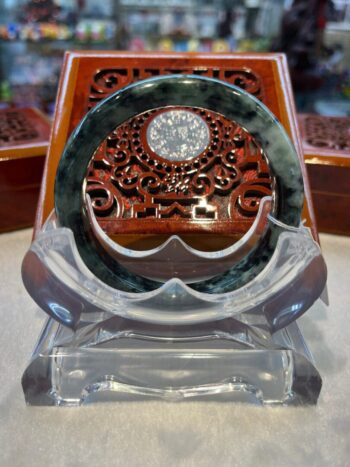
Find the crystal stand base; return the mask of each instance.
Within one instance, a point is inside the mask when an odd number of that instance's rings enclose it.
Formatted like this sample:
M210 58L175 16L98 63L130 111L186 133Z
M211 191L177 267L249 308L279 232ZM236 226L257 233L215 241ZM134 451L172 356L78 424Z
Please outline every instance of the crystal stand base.
M147 325L137 326L135 321L117 318L106 323L84 328L74 332L50 318L46 323L31 361L23 376L22 382L27 405L75 406L106 401L158 399L171 401L202 400L245 402L261 405L316 404L322 383L296 322L272 335L262 328L243 325L232 319L225 319L204 327L161 327L150 332Z

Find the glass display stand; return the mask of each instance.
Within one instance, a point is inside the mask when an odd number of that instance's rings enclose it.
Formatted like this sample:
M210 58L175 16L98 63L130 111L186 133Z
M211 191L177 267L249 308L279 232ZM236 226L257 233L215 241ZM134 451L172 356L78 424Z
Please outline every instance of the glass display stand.
M293 323L272 335L262 329L242 324L233 318L215 322L209 326L161 327L152 327L121 318L113 318L104 323L73 331L49 318L43 330L31 361L23 376L22 381L26 402L31 405L79 406L87 403L110 400L118 401L127 400L161 399L175 401L190 399L247 402L258 404L299 404L316 403L321 387L321 378L315 367L297 324Z
M111 288L95 277L80 259L71 230L58 226L52 215L24 258L22 273L25 286L39 306L50 315L22 380L26 403L34 405L77 406L93 402L128 400L159 399L177 401L189 399L248 402L258 404L299 404L316 403L321 387L321 379L295 320L319 298L326 284L326 268L319 248L307 229L282 226L276 249L267 267L245 286L228 293L202 293L194 290L180 278L169 279L156 290L142 293L128 293ZM278 222L269 216L269 223Z

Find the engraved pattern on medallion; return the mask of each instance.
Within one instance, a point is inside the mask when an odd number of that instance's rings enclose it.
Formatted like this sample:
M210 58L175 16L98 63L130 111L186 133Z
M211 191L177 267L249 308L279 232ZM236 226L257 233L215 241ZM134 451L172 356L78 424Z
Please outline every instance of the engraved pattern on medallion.
M205 121L193 112L185 110L170 110L155 116L149 124L147 130L147 142L153 152L164 158L176 161L186 160L197 156L205 150L209 143L209 130Z

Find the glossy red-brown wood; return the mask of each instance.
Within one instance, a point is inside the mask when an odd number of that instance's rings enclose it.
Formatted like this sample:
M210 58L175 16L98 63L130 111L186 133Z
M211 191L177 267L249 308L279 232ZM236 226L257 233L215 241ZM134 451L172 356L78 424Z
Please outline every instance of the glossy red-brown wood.
M190 112L203 122L208 129L209 144L196 156L188 160L171 161L160 156L149 147L146 134L148 126L152 121L170 110L184 111L183 107L167 107L162 109L148 111L133 118L118 126L99 147L92 160L87 178L87 191L90 196L94 213L100 226L109 236L133 234L185 234L189 233L243 235L251 227L258 212L261 198L265 196L271 196L272 181L267 163L260 146L250 134L237 124L214 112L198 108L191 108Z
M36 230L40 228L54 206L53 198L54 180L58 163L68 137L72 130L91 106L96 102L110 93L136 79L141 79L159 74L170 73L198 73L232 82L233 71L238 70L258 76L261 83L260 87L251 82L253 93L264 102L282 123L295 145L301 162L305 183L305 201L304 215L308 225L312 227L314 235L317 239L317 232L308 182L301 149L293 98L285 56L278 54L225 54L149 53L144 54L124 52L70 52L66 55L60 82L51 140L42 187L36 223ZM101 76L111 71L112 78L101 80Z
M48 120L39 110L32 108L21 109L11 108L0 110L0 232L8 231L26 227L33 225L39 194L50 131L50 125Z
M299 114L298 118L302 139L304 155L309 177L318 228L323 232L350 235L350 218L349 214L350 204L350 117L326 117L309 114Z

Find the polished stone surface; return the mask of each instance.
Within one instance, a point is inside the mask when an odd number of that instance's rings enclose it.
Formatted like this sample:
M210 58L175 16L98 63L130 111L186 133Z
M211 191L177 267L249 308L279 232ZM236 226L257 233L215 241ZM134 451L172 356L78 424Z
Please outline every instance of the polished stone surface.
M350 451L349 435L350 425L350 406L347 388L350 383L349 293L350 237L321 235L322 246L329 271L328 285L331 305L328 311L312 309L299 321L323 379L321 395L317 407L291 408L276 407L268 409L237 404L210 402L163 403L154 401L108 404L75 409L35 408L25 406L20 380L34 347L46 317L37 307L22 286L20 274L21 261L30 244L32 231L25 230L0 236L1 287L0 292L0 318L3 323L0 342L1 360L0 411L0 466L5 467L103 467L107 466L154 467L210 467L215 466L258 467L343 467L349 465Z
M277 207L275 215L278 220L290 226L299 226L303 199L303 181L297 154L284 129L269 110L259 101L240 89L217 80L194 76L179 75L155 78L133 84L112 95L94 107L84 118L70 137L61 159L57 173L55 189L55 208L61 224L72 229L82 258L91 271L102 280L113 287L130 292L137 292L156 289L160 283L131 274L108 256L99 246L92 234L86 212L82 207L84 203L82 186L90 159L99 145L116 126L132 117L152 108L176 105L205 108L218 112L235 121L253 135L260 144L266 155L277 186ZM221 293L236 289L250 281L263 269L272 255L281 229L276 226L271 226L262 240L244 259L224 274L209 280L193 284L193 288L210 293Z

